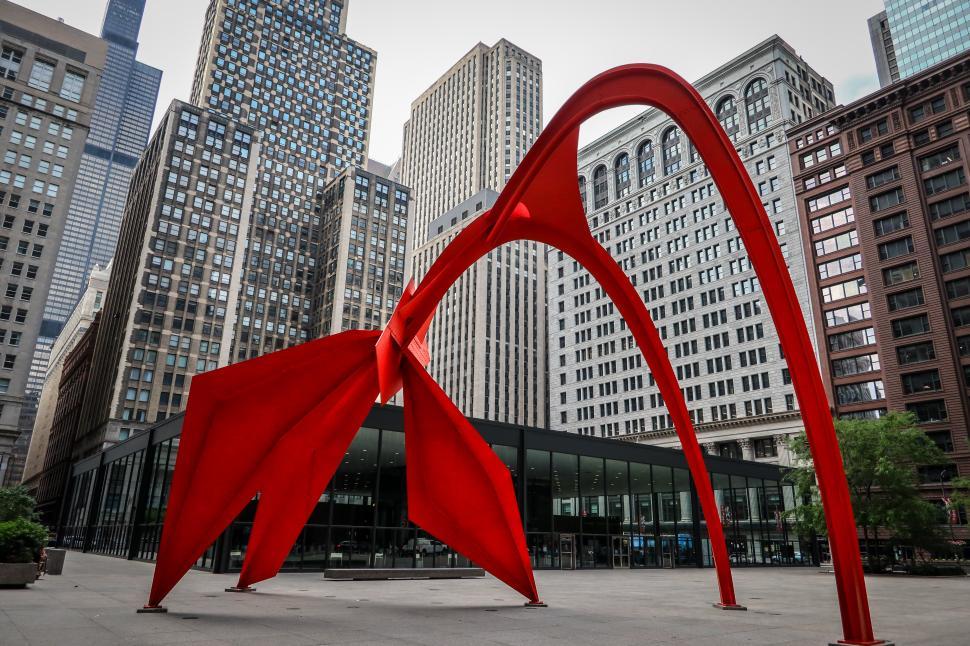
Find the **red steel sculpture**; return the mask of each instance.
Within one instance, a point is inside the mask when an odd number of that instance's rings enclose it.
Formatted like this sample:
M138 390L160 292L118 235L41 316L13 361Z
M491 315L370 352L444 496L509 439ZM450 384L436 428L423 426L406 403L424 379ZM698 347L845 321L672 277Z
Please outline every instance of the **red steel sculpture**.
M677 122L701 154L731 214L759 278L786 357L812 449L835 571L845 644L882 644L873 634L849 493L825 392L797 298L768 217L734 147L701 96L687 82L666 68L638 63L612 69L590 80L563 105L526 155L491 210L468 225L441 254L417 288L409 284L385 331L348 331L193 377L148 608L155 608L257 492L260 496L238 588L275 576L377 397L384 403L403 388L409 519L534 602L539 601L509 472L424 369L430 359L424 337L438 303L461 273L493 248L521 238L551 245L578 260L612 299L635 337L670 413L693 478L710 539L722 607L737 608L725 538L710 479L679 385L647 308L625 274L590 232L576 182L579 127L586 119L609 108L643 103L664 110Z

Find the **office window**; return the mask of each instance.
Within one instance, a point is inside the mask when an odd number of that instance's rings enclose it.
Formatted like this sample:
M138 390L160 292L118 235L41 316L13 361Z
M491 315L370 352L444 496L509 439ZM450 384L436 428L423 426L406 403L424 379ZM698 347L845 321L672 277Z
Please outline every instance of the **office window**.
M902 338L927 333L930 329L928 318L926 314L919 315L891 321L894 338Z
M868 189L874 189L899 179L900 177L898 167L894 165L893 166L878 172L867 176L866 179Z
M906 410L914 414L919 423L930 423L948 421L948 414L945 401L941 399L915 403L906 403Z
M874 328L869 327L861 329L837 334L829 335L828 340L830 351L837 352L875 344L875 333Z
M879 258L882 260L887 260L914 252L914 247L912 239L909 235L889 242L883 243L878 245Z
M0 52L0 78L15 80L19 72L22 59L22 52L11 47L4 46Z
M964 269L970 266L970 249L962 249L955 252L940 255L941 270L945 273L947 273Z
M937 244L941 246L958 242L970 238L970 220L965 220L933 231Z
M917 287L912 289L887 295L888 306L890 311L896 311L911 308L924 304L924 295L921 287Z
M953 170L924 180L924 186L927 196L930 196L950 190L966 183L965 174L963 168L957 168Z
M850 384L842 385L836 387L836 397L840 405L845 405L884 399L885 395L884 390L884 385L882 380L874 380Z
M832 360L833 377L845 377L868 372L876 371L880 369L880 359L877 353L862 355Z
M934 220L945 219L965 212L970 211L970 193L964 193L928 205L931 219Z
M955 142L949 146L934 153L920 158L920 167L923 172L927 172L961 159L959 147Z
M904 393L908 395L930 392L936 392L942 389L939 372L937 369L933 369L919 372L905 374L901 375L901 380Z
M970 277L964 277L945 282L945 287L948 299L952 300L957 299L961 299L970 297Z
M914 261L908 263L889 268L883 270L883 278L886 286L893 286L914 280L919 278L919 272L917 263Z
M28 82L28 86L47 92L50 88L50 84L53 77L54 68L54 64L39 59L35 59Z
M902 365L916 364L936 359L934 344L930 341L899 346L896 349L898 361Z
M869 197L870 211L875 212L901 204L904 200L903 188L897 187L886 192L873 196Z

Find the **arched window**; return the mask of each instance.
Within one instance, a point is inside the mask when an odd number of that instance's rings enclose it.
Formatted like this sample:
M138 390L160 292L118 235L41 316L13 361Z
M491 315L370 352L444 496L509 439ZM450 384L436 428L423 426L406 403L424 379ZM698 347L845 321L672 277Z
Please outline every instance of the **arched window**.
M664 170L664 174L668 175L677 171L681 168L682 157L681 150L681 134L679 128L675 126L668 129L662 136L662 155Z
M587 210L587 195L586 178L583 176L579 176L578 179L579 188L579 192L584 212Z
M737 113L737 105L734 97L729 95L720 100L717 105L715 110L717 118L727 134L732 140L736 139L737 135L740 130L740 126Z
M616 160L614 164L614 170L615 190L618 198L629 194L630 190L630 172L629 157L627 153L622 153Z
M655 168L653 154L652 143L649 139L641 143L637 151L638 177L639 187L643 187L654 180L655 176Z
M771 121L771 109L767 82L762 78L757 78L748 85L745 91L745 104L749 134L755 133L766 128Z
M593 187L594 209L598 209L607 205L608 199L607 170L605 165L600 165L594 170L593 179Z

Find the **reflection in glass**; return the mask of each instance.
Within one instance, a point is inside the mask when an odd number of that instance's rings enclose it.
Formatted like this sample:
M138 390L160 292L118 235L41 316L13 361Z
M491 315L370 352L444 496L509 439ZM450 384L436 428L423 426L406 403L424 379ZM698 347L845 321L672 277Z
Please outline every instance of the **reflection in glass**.
M553 453L552 491L554 522L554 531L565 532L579 532L579 491L578 456L571 454Z

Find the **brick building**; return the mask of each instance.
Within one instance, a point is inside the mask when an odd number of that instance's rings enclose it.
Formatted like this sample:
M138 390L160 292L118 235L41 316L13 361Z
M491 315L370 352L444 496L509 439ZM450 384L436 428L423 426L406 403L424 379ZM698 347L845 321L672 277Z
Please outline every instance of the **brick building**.
M916 415L922 428L948 455L950 463L923 470L928 495L940 497L942 483L957 474L970 476L970 444L968 440L968 386L970 382L970 202L967 161L970 150L970 56L962 55L793 128L788 133L794 181L822 368L837 417L877 418L889 411L910 411Z

